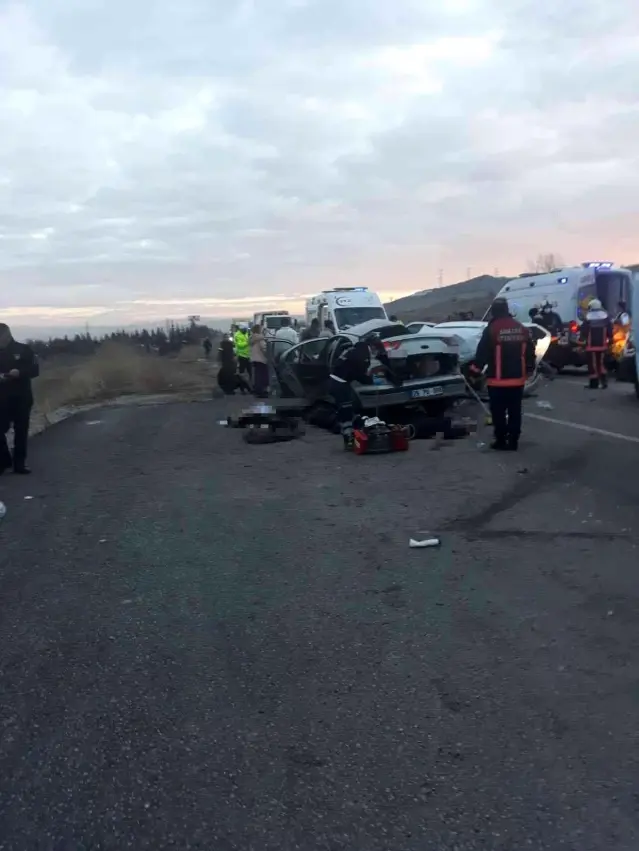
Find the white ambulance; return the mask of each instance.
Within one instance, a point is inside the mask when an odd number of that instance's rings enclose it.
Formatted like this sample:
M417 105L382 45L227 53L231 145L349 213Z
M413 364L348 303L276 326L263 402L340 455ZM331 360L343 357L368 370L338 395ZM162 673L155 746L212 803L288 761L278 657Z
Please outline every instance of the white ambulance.
M365 287L327 289L306 301L306 323L308 327L314 319L318 319L321 331L326 320L330 320L337 332L344 331L352 327L374 319L389 319L379 296Z
M551 345L546 360L559 371L566 367L580 367L586 364L586 351L579 343L579 330L591 299L598 298L612 319L617 313L619 300L628 302L631 294L632 272L609 261L590 261L574 267L564 267L545 273L525 273L510 281L499 291L498 296L507 299L511 314L521 322L531 322L531 309L548 302L563 321L564 331Z
M525 273L507 283L496 296L507 299L511 314L520 321L530 321L530 309L548 301L566 326L575 330L580 326L591 299L598 298L611 317L617 314L619 300L629 302L631 293L632 272L611 262L585 262L579 266L559 268L547 273Z

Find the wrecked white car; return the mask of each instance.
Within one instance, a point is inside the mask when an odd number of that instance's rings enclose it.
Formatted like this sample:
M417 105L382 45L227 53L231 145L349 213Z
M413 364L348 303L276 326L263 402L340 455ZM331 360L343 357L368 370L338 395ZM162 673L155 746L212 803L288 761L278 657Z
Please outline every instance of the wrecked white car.
M460 365L463 373L468 377L468 368L475 357L479 341L488 323L483 321L458 321L438 324L433 330L440 330L455 335L459 341ZM528 378L525 388L525 395L530 395L536 390L543 373L542 361L552 341L552 336L548 330L534 323L521 323L529 329L535 343L535 351L536 367L532 375Z
M371 384L353 384L363 410L368 411L397 406L417 406L431 410L445 410L466 393L465 383L460 370L457 337L443 329L429 328L418 334L410 332L402 323L381 319L373 319L331 337L305 341L283 352L275 359L274 368L283 396L303 398L312 403L329 399L329 382L332 366L344 351L359 341L374 337L380 340L386 350L396 382L391 383L382 364L373 356L369 370Z

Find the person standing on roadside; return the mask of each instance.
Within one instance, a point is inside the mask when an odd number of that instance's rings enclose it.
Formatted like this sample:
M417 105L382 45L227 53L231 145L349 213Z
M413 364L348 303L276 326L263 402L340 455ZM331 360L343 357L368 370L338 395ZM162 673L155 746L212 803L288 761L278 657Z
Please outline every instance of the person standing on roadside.
M15 341L8 326L0 322L0 474L11 468L14 473L24 475L31 472L26 463L30 416L33 403L33 397L31 381L39 375L39 366L35 354L29 345ZM13 427L14 439L13 455L9 450L6 435Z
M528 329L510 315L506 299L496 298L491 307L491 318L480 339L473 366L474 371L481 373L486 366L486 380L495 439L490 447L496 450L517 451L521 431L523 394L527 376L535 368L535 350L533 341Z
M311 322L302 332L299 338L300 342L315 339L320 337L320 324L319 319L315 318L311 320Z
M324 321L324 326L319 336L323 338L329 338L334 337L336 333L335 328L331 320L328 319Z
M268 394L269 379L269 375L267 351L267 343L260 326L256 324L251 330L250 345L250 354L253 382L253 387L254 395L258 398L267 398Z
M247 323L240 323L234 335L234 348L238 366L238 373L241 375L246 374L251 378L250 341Z
M287 351L293 346L297 345L299 341L299 335L291 325L291 321L289 316L283 316L281 323L281 327L277 329L274 338L274 358L276 359Z

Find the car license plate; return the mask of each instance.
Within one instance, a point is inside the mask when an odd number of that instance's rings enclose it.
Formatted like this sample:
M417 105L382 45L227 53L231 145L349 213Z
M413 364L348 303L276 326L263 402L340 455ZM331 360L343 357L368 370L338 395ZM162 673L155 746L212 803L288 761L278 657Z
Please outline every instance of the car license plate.
M423 388L415 389L411 391L412 398L426 398L443 395L443 387L437 386L438 387Z

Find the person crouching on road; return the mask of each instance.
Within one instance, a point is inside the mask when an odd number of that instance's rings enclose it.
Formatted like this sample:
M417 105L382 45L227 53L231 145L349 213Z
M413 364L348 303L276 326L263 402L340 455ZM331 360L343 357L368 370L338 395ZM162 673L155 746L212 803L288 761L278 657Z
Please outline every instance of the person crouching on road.
M33 403L31 380L39 376L39 366L35 354L29 345L15 341L8 326L0 322L0 474L11 468L14 473L23 475L32 472L26 465L30 416ZM12 427L14 434L13 456L7 445L6 434Z
M251 330L250 345L250 355L253 380L253 387L254 395L258 398L264 398L268 397L269 375L267 349L267 343L260 326L256 324Z
M498 297L492 304L490 320L480 339L475 359L475 368L481 371L487 366L486 379L495 438L491 449L517 451L521 431L523 395L528 373L533 371L535 366L535 353L534 344L528 329L510 315L507 300Z
M336 406L337 424L347 446L351 446L353 441L353 417L360 412L361 407L359 398L352 386L353 381L366 386L374 383L369 371L373 353L385 370L389 380L396 386L401 386L401 381L394 373L384 346L379 338L372 337L367 340L360 340L350 347L343 350L334 362L329 381L329 392Z
M240 323L234 335L234 347L238 365L238 372L240 375L247 374L251 378L250 341L248 327L246 323Z
M589 382L586 389L597 389L601 386L604 390L607 386L607 378L605 360L612 338L613 331L611 322L608 314L603 308L601 301L593 299L589 304L587 313L580 329L580 341L585 344L589 373Z
M223 339L218 350L220 368L218 373L217 380L218 385L225 395L234 395L235 391L239 389L243 395L250 392L250 387L244 377L237 372L237 364L234 351L234 345L232 341L228 339Z

